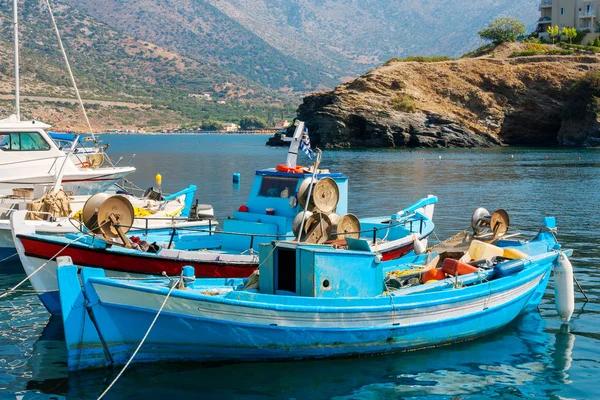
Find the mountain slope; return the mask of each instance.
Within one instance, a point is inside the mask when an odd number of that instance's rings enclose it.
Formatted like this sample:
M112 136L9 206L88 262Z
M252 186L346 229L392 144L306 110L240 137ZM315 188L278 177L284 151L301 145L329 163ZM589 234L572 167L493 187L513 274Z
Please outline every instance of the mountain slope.
M65 4L53 2L56 19L79 86L86 98L121 98L142 97L166 99L185 95L189 93L210 92L224 98L260 98L265 101L277 94L241 76L222 70L219 66L204 60L182 56L171 50L121 34L80 11ZM21 32L20 36L22 87L23 93L57 96L72 96L72 90L46 7L42 2L23 1L20 5ZM0 90L6 93L13 91L12 72L12 0L0 0Z
M408 55L429 55L440 54L456 57L481 44L476 32L494 19L501 16L517 17L532 27L539 15L538 0L528 0L517 2L510 0L481 0L476 2L468 0L239 0L206 0L276 48L299 59L307 59L325 64L342 75L361 73L393 57L402 57Z
M196 0L130 0L125 2L118 0L65 0L70 4L103 21L113 28L131 36L158 44L190 57L207 60L220 65L223 69L241 75L261 85L272 89L285 90L307 91L315 89L319 84L334 85L335 81L325 73L323 68L290 57L273 47L249 30L207 2Z
M213 61L226 69L242 75L264 86L277 89L312 90L321 85L331 87L337 83L330 78L343 79L347 76L356 76L393 57L440 54L458 57L482 43L475 33L496 17L507 16L520 18L532 28L539 15L538 0L482 0L475 2L471 0L131 0L126 2L119 0L65 0L123 33L161 45L191 57L199 57Z

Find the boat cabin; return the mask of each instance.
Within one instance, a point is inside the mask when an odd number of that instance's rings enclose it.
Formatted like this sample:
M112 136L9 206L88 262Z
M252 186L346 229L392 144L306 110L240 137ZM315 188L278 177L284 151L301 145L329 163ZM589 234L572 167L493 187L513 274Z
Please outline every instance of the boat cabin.
M292 242L281 242L274 244L263 244L260 249L259 285L261 294L275 294L308 297L336 298L341 297L372 297L381 295L384 290L384 274L381 261L376 255L369 251L340 250L325 246L300 244Z
M221 234L222 242L221 250L243 252L251 248L257 252L261 243L269 243L274 240L293 239L292 224L298 213L302 212L303 208L298 200L298 196L302 182L312 177L312 173L297 173L279 172L274 168L257 170L247 203L234 213L233 218L223 221L223 231L229 234ZM341 173L331 173L327 171L316 174L316 180L324 178L332 178L336 183L339 190L339 200L336 207L336 213L342 215L347 214L348 202L348 177ZM243 235L230 234L243 232Z

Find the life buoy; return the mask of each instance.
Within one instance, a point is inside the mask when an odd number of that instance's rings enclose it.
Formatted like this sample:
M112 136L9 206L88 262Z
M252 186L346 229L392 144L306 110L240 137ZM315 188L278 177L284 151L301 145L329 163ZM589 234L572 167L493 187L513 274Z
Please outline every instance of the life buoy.
M289 167L285 164L279 164L276 166L276 170L280 172L291 173L304 173L305 171L305 167L299 165L295 167Z
M89 162L86 161L76 164L82 168L89 168L90 166Z

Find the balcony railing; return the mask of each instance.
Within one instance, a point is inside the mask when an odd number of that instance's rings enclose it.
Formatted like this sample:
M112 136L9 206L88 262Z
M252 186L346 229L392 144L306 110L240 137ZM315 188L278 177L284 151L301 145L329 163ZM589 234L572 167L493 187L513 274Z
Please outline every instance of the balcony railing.
M595 9L591 8L591 9L579 12L579 17L581 18L585 18L596 17L596 13Z
M551 17L547 16L545 17L538 18L540 19L538 21L540 24L551 23Z
M539 8L544 8L551 7L552 5L552 0L542 0L539 5Z

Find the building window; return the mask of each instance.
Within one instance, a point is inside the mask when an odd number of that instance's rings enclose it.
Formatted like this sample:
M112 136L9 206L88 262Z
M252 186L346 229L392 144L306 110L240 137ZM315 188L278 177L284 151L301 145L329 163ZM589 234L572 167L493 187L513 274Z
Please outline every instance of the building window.
M565 8L560 8L560 15L565 15Z

